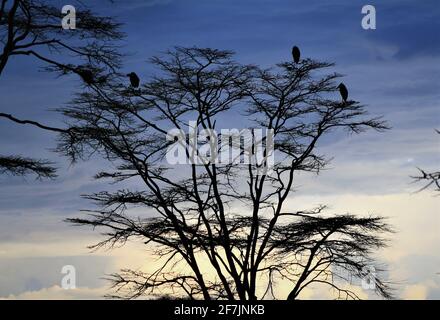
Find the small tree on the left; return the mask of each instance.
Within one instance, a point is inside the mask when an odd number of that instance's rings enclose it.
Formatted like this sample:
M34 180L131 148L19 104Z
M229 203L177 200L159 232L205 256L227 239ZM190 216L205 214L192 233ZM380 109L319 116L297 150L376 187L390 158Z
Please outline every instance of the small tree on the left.
M0 0L0 62L0 76L5 77L5 71L9 61L16 56L28 56L36 59L44 70L64 75L69 74L77 74L86 86L91 86L115 73L120 63L121 54L116 50L116 42L123 37L119 24L111 17L97 15L87 8L79 1L74 4L76 11L76 30L63 29L62 20L66 14L62 14L62 9L50 1L36 0ZM39 178L55 178L55 169L50 161L30 158L16 155L0 155L0 174L5 173L16 175L23 175L34 172ZM17 123L33 125L41 129L59 132L67 132L67 130L48 125L43 125L35 121L19 119L12 115L4 112L0 108L0 118L8 119Z

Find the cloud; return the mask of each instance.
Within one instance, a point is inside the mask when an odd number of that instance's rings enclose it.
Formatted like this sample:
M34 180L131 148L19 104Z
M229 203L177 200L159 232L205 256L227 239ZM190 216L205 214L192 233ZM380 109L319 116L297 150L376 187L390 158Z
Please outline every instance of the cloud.
M321 152L335 157L330 170L322 172L320 176L305 175L297 178L298 191L289 201L290 207L306 209L322 203L331 205L331 212L354 212L361 215L376 214L388 216L397 233L392 237L389 248L378 254L390 267L390 277L400 281L399 292L403 298L440 298L440 291L435 268L439 263L439 235L438 200L431 193L413 194L417 186L411 183L410 175L415 173L416 167L437 168L439 161L438 137L432 130L439 125L439 99L438 82L440 45L437 39L439 5L431 0L419 4L408 0L372 1L377 6L378 30L364 31L360 26L362 1L333 1L331 5L318 1L305 2L288 0L212 1L130 0L103 7L101 1L92 2L96 12L108 12L122 18L128 37L125 51L136 52L127 62L127 68L138 70L143 77L152 73L145 61L151 55L175 45L195 45L234 49L238 60L266 66L290 58L290 48L293 43L300 45L304 56L337 62L336 70L345 74L351 97L369 105L367 109L375 115L384 114L393 127L392 131L380 135L372 132L359 136L333 135L319 146ZM35 181L31 178L0 177L0 295L16 298L33 297L67 299L81 297L99 297L104 288L98 279L106 273L124 267L149 265L151 260L144 251L126 247L109 253L89 254L86 245L97 242L97 235L87 230L72 227L62 222L63 218L79 215L78 210L91 207L88 202L79 200L79 195L110 188L92 180L91 176L105 165L97 160L71 167L63 158L57 158L47 149L54 146L54 135L2 121L0 128L1 152L55 159L60 163L60 177L54 181ZM3 112L14 112L18 117L32 118L51 125L61 124L61 117L45 109L62 106L79 84L72 78L56 79L53 75L36 71L40 64L31 59L13 58L0 79L0 92ZM78 290L66 291L59 287L59 267L73 261L86 274ZM328 289L304 290L304 298L332 297ZM234 115L222 121L239 125L239 118Z
M55 256L54 252L52 256L27 256L16 258L1 257L0 262L0 296L4 296L10 294L16 295L26 291L36 291L56 285L61 285L62 278L66 275L61 272L64 266L69 265L74 267L77 288L78 287L98 288L107 283L101 279L107 274L114 271L114 265L110 257L94 255L84 256Z
M436 32L440 27L440 23L436 18L440 12L439 8L434 1L426 1L421 5L416 5L412 2L400 3L391 5L382 3L377 5L377 11L378 21L377 32L370 32L365 34L377 44L384 44L392 45L398 48L393 57L397 59L407 61L412 58L423 56L432 56L440 54L440 45L437 39L438 36Z
M428 294L428 287L424 285L420 284L416 284L416 285L407 286L404 290L402 294L402 298L404 299L411 300L423 300L427 298Z
M138 10L147 8L159 5L165 5L170 3L174 0L127 0L123 2L122 10Z
M431 281L427 281L420 283L406 286L403 290L401 298L411 300L427 300L425 299L434 300L440 300L440 287L439 282Z
M64 289L56 285L54 286L34 291L28 291L15 295L12 294L5 297L0 297L0 300L4 299L5 300L93 300L98 300L103 299L108 289L107 287L93 288L81 287L74 289Z

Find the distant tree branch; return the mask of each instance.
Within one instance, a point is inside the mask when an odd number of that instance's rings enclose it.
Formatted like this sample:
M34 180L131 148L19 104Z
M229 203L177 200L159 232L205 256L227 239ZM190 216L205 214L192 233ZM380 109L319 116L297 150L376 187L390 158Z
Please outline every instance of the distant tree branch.
M31 173L36 174L38 178L56 178L56 169L52 165L53 163L49 161L26 158L21 157L17 156L0 156L0 174L8 173L12 175L16 175L23 176Z
M5 45L0 56L0 73L1 75L10 57L14 55L27 54L31 53L37 58L52 65L62 73L72 69L71 64L51 59L43 51L39 53L35 51L42 46L50 52L66 53L65 55L75 56L87 64L92 69L96 69L100 64L114 72L119 65L121 56L113 45L108 45L108 41L117 41L123 37L123 33L119 30L121 25L109 17L103 17L93 14L89 9L77 10L77 30L63 30L61 23L63 16L61 9L45 1L32 0L2 0L0 7L0 42ZM33 48L33 50L22 51L29 48Z
M62 74L77 74L86 86L92 86L115 74L120 66L122 54L118 50L117 43L124 35L120 30L121 24L117 22L111 17L99 16L87 9L80 1L75 3L78 9L76 13L77 19L76 24L78 28L74 30L63 30L61 23L63 15L59 6L50 1L32 0L0 0L0 43L4 46L0 51L0 75L4 76L3 72L12 57L20 55L32 56L42 63L45 70ZM35 170L40 172L43 176L54 174L47 170L46 162L13 156L3 160L10 164L11 174L24 173ZM10 114L0 113L0 117L7 119L19 124L29 124L44 130L65 134L74 140L73 128L63 129L42 124L33 120L22 120ZM1 172L6 172L6 165Z
M63 129L44 125L32 120L22 120L15 117L10 114L0 113L0 117L5 118L17 123L22 124L29 124L45 130L50 131L61 133L68 133L72 130L67 129Z
M432 187L436 188L434 190L440 193L440 171L435 171L429 172L425 170L418 168L420 175L416 176L412 176L412 180L413 178L415 182L423 182L425 185L418 191L422 191ZM437 134L440 134L440 130L435 130Z

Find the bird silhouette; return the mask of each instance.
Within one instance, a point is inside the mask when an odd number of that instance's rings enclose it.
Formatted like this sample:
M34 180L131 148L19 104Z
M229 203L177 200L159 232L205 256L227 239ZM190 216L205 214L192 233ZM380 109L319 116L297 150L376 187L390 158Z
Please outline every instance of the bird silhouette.
M92 71L87 69L78 68L77 67L76 72L82 79L86 84L90 85L94 83L94 75Z
M138 88L140 83L140 79L139 78L135 72L132 72L126 75L129 77L130 83L133 88Z
M295 63L299 63L300 59L300 54L301 56L299 48L296 46L295 45L292 49L292 56Z
M338 88L341 96L344 102L346 102L348 98L348 91L346 86L342 83L340 83L337 88Z

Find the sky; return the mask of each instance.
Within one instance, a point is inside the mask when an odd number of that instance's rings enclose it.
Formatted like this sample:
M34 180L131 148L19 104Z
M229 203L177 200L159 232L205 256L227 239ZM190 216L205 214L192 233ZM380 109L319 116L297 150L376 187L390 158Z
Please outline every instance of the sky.
M318 146L320 151L333 157L330 167L318 176L301 175L297 192L288 200L288 207L303 209L326 203L334 213L375 214L386 217L396 231L390 238L389 247L377 252L377 258L388 265L389 278L396 283L396 296L405 299L440 299L440 198L432 191L416 192L420 187L409 176L417 174L417 167L432 170L438 169L440 157L440 140L433 130L440 127L440 35L440 5L437 0L335 1L249 0L146 0L109 1L95 0L86 2L99 14L116 16L122 23L127 36L122 49L130 54L124 61L124 70L137 72L142 80L153 73L147 59L175 46L197 46L234 50L238 61L268 67L278 62L289 60L291 45L299 45L303 56L337 63L334 70L345 75L344 81L350 89L350 97L363 103L371 114L384 116L393 129L383 133L369 132L359 136L335 134ZM91 252L85 247L100 238L93 230L70 227L62 220L82 214L78 211L91 205L79 195L96 191L107 190L109 186L93 180L92 176L105 164L99 159L71 166L67 160L51 152L56 138L50 133L0 120L0 153L55 159L60 175L56 180L36 181L32 176L22 177L0 176L0 298L88 299L101 297L109 289L102 276L128 266L148 268L152 260L144 248L136 244L111 251ZM41 64L31 58L13 57L0 78L0 112L9 112L20 118L31 118L47 124L60 125L63 120L50 109L65 105L80 86L75 77L58 78L40 70ZM77 289L65 290L60 288L63 265L74 265L77 270ZM375 5L377 17L376 30L363 30L361 8L366 4ZM324 290L304 291L304 298L316 299L331 298L331 293ZM365 298L374 298L367 292L361 292ZM68 2L56 1L60 8Z

